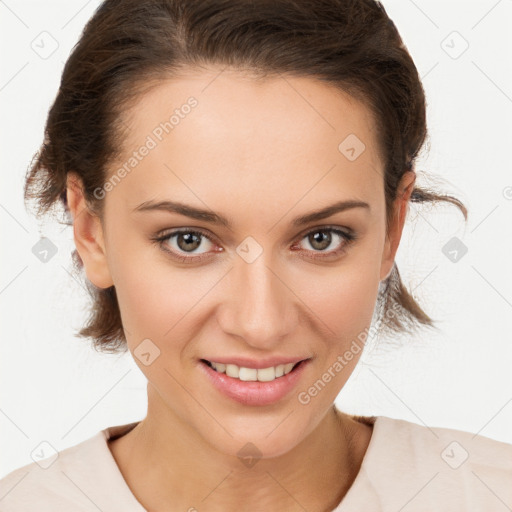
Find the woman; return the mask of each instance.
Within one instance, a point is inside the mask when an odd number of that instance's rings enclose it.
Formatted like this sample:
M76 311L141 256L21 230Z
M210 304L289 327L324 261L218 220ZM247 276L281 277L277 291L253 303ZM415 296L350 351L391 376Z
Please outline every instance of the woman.
M377 304L381 331L399 333L434 324L402 284L394 261L410 201L449 201L468 215L461 201L416 187L414 163L426 137L424 92L413 62L382 5L372 0L272 1L106 0L91 18L66 64L59 92L48 116L45 143L27 176L25 196L37 200L39 215L60 202L74 224L75 261L86 273L93 299L90 321L80 332L104 352L129 351L148 381L148 410L144 421L111 427L60 453L57 459L16 469L1 481L2 511L40 510L211 511L307 510L312 511L399 510L496 510L512 503L512 446L467 432L422 426L385 417L354 417L336 409L333 402L358 363Z

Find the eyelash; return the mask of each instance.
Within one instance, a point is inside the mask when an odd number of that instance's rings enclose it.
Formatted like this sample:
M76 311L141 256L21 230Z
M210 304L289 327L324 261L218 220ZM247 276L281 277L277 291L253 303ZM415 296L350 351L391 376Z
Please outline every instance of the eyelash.
M183 228L165 232L157 235L151 239L154 243L158 244L163 251L169 254L172 258L182 262L186 262L193 263L200 262L210 257L210 253L205 253L198 256L182 256L178 254L173 250L170 250L163 244L171 238L183 233L188 234L200 235L208 239L210 242L215 243L206 232L198 228L183 229ZM349 245L356 241L358 237L354 232L345 232L334 226L322 226L311 230L300 236L297 240L299 242L310 235L320 232L327 232L334 233L340 236L344 241L339 248L328 252L326 254L310 256L300 256L306 258L310 258L314 260L320 260L330 258L344 254L347 250ZM305 250L305 252L319 252L317 251L311 251Z

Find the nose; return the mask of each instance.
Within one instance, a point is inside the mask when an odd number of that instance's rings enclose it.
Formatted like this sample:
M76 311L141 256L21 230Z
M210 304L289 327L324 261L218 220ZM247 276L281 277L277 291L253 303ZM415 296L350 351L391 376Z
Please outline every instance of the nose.
M282 270L271 268L269 259L263 257L264 253L252 263L248 263L241 258L236 261L235 266L226 277L226 298L218 312L218 321L220 326L226 334L242 338L246 344L261 350L272 351L280 344L283 338L293 332L296 326L298 317L297 310L297 299L286 280Z

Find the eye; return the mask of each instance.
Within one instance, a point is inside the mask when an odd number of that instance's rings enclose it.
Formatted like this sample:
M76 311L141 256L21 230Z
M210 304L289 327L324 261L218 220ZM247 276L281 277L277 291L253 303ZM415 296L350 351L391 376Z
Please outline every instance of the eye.
M163 250L167 252L174 258L180 261L201 261L209 256L208 251L213 244L211 239L202 231L197 229L181 229L171 231L155 237L153 241L159 243ZM206 252L195 252L204 248Z
M300 240L305 240L312 250L306 249L306 252L314 253L309 256L305 256L315 259L330 258L338 256L345 252L348 248L348 245L355 241L357 237L354 232L350 231L345 232L336 227L327 226L314 229L305 234ZM334 246L332 250L328 251L325 249Z
M215 245L209 235L199 229L182 229L167 231L152 238L154 242L160 245L162 249L175 259L182 262L199 262L212 256L211 247ZM311 230L301 237L299 241L305 240L313 249L298 249L302 253L311 253L306 256L300 256L314 259L331 258L339 256L347 250L349 244L358 238L352 230L346 232L336 227L326 226ZM212 252L222 252L223 248L218 248ZM325 250L334 245L334 249L327 251Z

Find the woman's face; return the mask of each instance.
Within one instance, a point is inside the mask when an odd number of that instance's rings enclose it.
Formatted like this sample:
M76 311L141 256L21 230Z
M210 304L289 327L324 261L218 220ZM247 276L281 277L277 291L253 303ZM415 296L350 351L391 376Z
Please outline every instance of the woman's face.
M105 270L115 286L129 349L149 383L149 416L165 429L180 425L224 453L235 454L249 441L266 457L276 456L292 449L319 424L356 366L373 313L380 281L389 274L401 232L400 224L392 240L386 238L383 164L378 153L375 129L368 111L359 103L326 84L311 79L286 76L259 82L238 72L214 70L164 82L144 95L128 112L124 120L129 130L122 157L111 168L111 179L98 196L104 194L105 208L102 245L106 253ZM214 385L213 371L201 360L233 362L245 358L247 367L278 366L270 360L291 361L308 359L294 378L280 376L252 391L258 384L237 380L231 395ZM324 218L301 219L345 200L364 204L333 212ZM184 205L181 213L151 206L165 201ZM208 211L208 215L185 216L185 209ZM261 379L272 378L272 371L260 372ZM256 372L242 370L250 379ZM87 254L81 255L87 270ZM187 233L172 236L177 229Z

